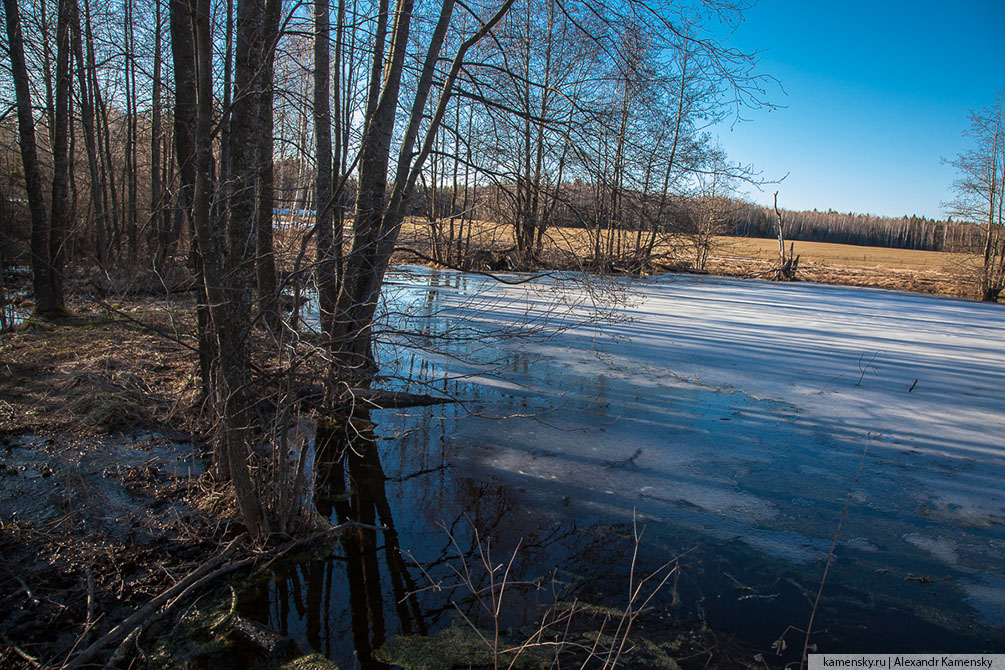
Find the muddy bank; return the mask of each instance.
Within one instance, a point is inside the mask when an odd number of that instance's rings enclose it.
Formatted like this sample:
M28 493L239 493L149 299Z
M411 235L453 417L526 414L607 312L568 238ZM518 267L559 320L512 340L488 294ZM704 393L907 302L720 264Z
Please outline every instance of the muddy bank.
M205 478L202 456L204 442L191 384L191 352L126 320L77 302L72 304L74 316L60 322L30 321L0 336L0 577L1 664L7 667L33 667L34 662L59 665L76 645L78 649L204 559L216 548L227 527L227 495ZM161 328L172 326L168 312L152 300L138 300L119 306Z
M206 504L207 491L199 485L202 463L193 445L150 433L70 437L56 434L6 433L0 441L0 598L7 604L0 611L0 627L4 632L4 662L18 668L29 656L46 663L56 663L74 648L145 601L215 548L217 531L211 518L197 510Z

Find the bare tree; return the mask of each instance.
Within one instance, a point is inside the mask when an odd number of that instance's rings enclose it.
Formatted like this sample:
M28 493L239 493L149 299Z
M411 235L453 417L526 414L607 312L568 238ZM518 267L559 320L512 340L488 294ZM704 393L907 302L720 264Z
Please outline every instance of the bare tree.
M983 229L982 263L979 274L979 294L982 300L995 302L1005 287L1005 220L1003 216L1003 201L1005 197L1005 102L1005 92L999 91L995 102L983 110L970 113L971 127L964 133L974 141L974 147L959 154L950 164L959 171L954 186L958 197L948 205L952 214L980 225Z
M6 26L16 98L21 156L31 217L31 231L30 250L36 313L44 316L57 315L65 312L62 289L62 268L55 265L62 253L62 222L65 215L65 190L58 192L59 187L65 187L65 135L52 141L58 146L63 147L60 163L54 171L54 206L61 211L53 215L61 220L59 226L51 227L44 200L42 180L37 154L35 128L24 48L24 41L17 0L4 0ZM61 1L59 46L64 52L58 55L61 91L57 107L62 113L56 128L65 128L68 99L68 62L69 51L68 28L68 12Z
M335 238L332 223L333 192L332 187L332 168L333 156L331 132L330 91L329 83L331 75L330 60L330 8L328 0L314 0L314 71L313 112L316 146L316 181L315 188L318 271L317 281L320 317L323 332L331 334L335 303L337 295Z
M704 271L710 254L714 247L717 237L724 232L724 226L731 207L730 201L727 197L731 186L725 156L721 151L716 151L711 161L711 170L698 176L698 191L688 204L691 211L690 225L684 232L684 238L693 255L693 263L696 270Z
M275 204L274 183L274 162L273 158L274 144L274 82L276 47L278 41L282 4L282 0L267 0L263 12L261 46L263 51L260 96L259 102L261 119L259 135L260 146L257 161L259 167L257 212L255 224L256 238L256 250L255 259L258 293L258 301L260 312L266 324L274 330L278 329L279 322L276 268L274 248L273 221Z
M458 46L446 73L419 149L415 150L441 53L454 8L454 0L443 0L436 25L428 44L400 148L391 193L386 194L395 116L398 106L413 10L412 0L400 0L396 8L394 29L390 37L391 48L385 64L381 53L375 53L372 72L383 72L382 84L378 86L376 77L372 79L367 106L369 112L359 163L359 186L352 253L347 257L345 274L336 309L335 337L338 356L347 375L362 373L364 380L375 372L371 336L380 289L408 206L408 199L431 151L468 51L488 34L512 6L514 0L506 0L469 36Z

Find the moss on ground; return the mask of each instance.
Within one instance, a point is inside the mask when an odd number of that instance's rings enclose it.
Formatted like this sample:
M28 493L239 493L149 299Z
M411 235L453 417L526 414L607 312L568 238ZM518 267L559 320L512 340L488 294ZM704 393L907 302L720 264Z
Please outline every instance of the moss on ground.
M570 659L571 667L579 667L579 662L587 661L591 649L600 658L617 659L618 665L643 670L680 670L672 655L672 644L656 642L635 634L623 646L609 634L598 631L566 632L567 637L557 638L539 637L532 631L521 634L508 633L501 637L498 644L493 644L493 633L486 631L477 631L463 624L456 623L430 636L413 635L399 636L389 641L378 652L379 659L407 670L471 669L501 667L534 670L555 667L556 658L560 657ZM495 654L493 649L501 649Z

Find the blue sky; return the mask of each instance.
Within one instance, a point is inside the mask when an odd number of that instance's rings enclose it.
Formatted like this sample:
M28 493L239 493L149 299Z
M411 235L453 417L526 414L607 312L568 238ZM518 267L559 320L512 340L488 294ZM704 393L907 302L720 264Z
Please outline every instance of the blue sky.
M728 43L746 51L761 51L759 71L775 77L784 90L769 86L769 100L783 107L773 110L743 110L747 122L720 125L713 130L732 161L753 165L765 179L785 179L781 183L746 189L748 199L769 205L774 191L779 190L779 205L788 209L828 209L895 216L943 217L942 203L952 197L953 170L939 159L950 159L969 145L962 133L968 126L968 111L991 105L998 90L1005 88L1005 0L964 0L952 2L829 1L761 0L749 10Z

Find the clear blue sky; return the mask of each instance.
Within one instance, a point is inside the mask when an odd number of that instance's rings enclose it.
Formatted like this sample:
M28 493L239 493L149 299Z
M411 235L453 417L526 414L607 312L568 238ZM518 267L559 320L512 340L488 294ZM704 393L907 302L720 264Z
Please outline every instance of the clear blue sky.
M950 199L954 170L939 159L951 159L969 144L961 134L968 126L968 111L991 105L998 89L1005 88L1005 0L978 0L898 2L887 0L761 0L744 14L744 20L728 43L744 50L761 52L759 71L776 77L784 91L770 86L769 99L783 108L742 112L751 121L717 126L713 131L732 161L753 165L767 180L788 176L781 184L746 189L749 199L769 205L774 191L779 190L779 205L788 209L829 209L894 216L911 215L942 217L942 202Z

